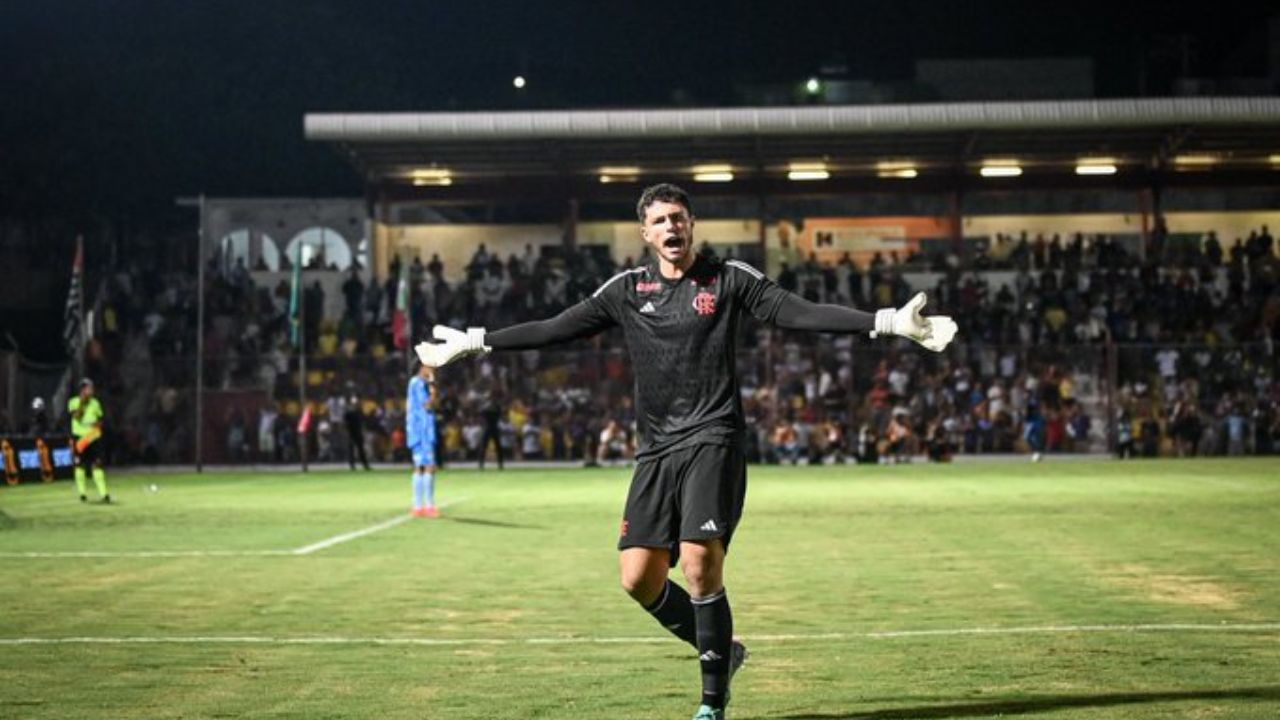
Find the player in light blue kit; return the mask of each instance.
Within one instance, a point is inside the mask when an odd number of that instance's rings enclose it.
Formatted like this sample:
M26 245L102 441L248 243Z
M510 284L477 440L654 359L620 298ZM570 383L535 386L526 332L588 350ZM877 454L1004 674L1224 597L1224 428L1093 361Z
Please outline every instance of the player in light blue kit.
M434 501L434 478L436 467L435 450L437 433L434 409L434 369L425 365L419 365L419 370L409 382L407 395L406 418L406 443L411 454L414 468L413 481L413 516L433 518L440 516Z

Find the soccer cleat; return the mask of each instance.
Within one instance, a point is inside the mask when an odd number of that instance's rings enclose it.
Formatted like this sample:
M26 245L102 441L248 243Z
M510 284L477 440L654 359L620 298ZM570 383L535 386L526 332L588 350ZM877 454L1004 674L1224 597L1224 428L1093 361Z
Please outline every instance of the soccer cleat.
M87 496L85 495L80 495L79 498L82 503L86 503L87 501Z
M729 677L729 690L726 691L725 700L727 704L731 696L731 687L732 681L737 672L745 663L750 656L750 653L743 643L736 639L731 642L730 656Z
M435 506L425 507L423 517L436 518L440 517L440 511L438 507Z
M109 493L102 498L102 503L107 504L111 504L112 501Z
M420 518L423 517L427 517L425 508L413 508L411 512L411 516Z
M724 708L712 708L711 706L702 704L691 720L725 720L726 716Z
M736 639L734 639L731 644L730 666L729 675L731 681L736 673L745 663L750 658L750 653L743 643Z

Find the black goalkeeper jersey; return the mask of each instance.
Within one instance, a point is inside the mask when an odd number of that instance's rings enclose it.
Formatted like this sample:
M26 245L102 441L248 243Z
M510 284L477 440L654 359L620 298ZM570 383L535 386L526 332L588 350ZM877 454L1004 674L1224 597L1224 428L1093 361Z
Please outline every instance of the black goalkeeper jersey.
M733 442L745 427L736 371L736 342L742 311L749 312L763 322L772 323L785 292L755 268L736 260L723 261L700 255L680 280L662 278L656 260L611 278L583 303L599 321L622 326L629 347L636 387L637 424L641 442L636 458L660 454L699 442Z
M736 340L742 311L749 312L760 321L772 324L787 293L748 263L699 256L680 280L662 278L656 261L614 275L589 297L555 319L557 340L589 336L618 325L624 330L635 380L637 423L641 442L636 454L638 459L659 455L688 445L705 442L732 443L740 437L745 425L736 372ZM534 345L519 341L511 328L490 333L486 341L495 349L517 349Z

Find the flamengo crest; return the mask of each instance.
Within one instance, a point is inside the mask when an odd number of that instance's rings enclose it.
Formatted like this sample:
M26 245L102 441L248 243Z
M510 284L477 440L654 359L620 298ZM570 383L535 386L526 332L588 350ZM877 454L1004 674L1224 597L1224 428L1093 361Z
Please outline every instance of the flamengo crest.
M716 305L716 296L712 293L705 291L701 291L693 298L692 305L699 315L710 315L715 313Z

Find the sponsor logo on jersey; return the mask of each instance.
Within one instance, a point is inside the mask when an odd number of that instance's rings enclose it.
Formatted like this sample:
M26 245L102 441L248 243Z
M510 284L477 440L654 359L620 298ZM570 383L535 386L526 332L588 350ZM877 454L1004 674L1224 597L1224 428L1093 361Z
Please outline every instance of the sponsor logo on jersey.
M645 314L652 313L656 311L656 309L652 302L647 302L640 308L639 312Z
M702 291L695 296L692 302L692 306L699 315L710 315L715 313L716 307L716 297L713 293Z
M636 283L635 289L637 293L648 293L659 292L662 287L662 283L655 281L641 281Z

